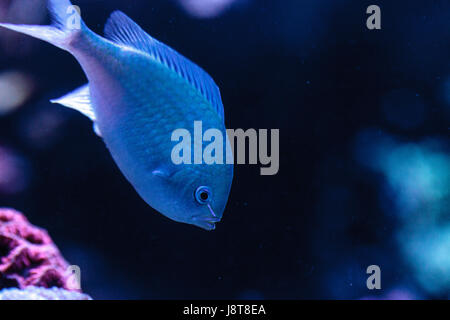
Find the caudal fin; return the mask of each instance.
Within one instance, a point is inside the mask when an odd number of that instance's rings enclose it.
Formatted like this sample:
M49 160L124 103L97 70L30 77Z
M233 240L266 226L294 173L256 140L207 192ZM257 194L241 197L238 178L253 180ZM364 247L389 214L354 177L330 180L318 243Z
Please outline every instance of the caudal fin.
M53 24L45 26L37 25L18 25L6 23L0 23L0 26L12 30L46 41L62 49L67 50L70 43L71 37L82 29L84 25L79 12L76 6L73 6L69 0L48 0L48 7L51 15L52 23Z

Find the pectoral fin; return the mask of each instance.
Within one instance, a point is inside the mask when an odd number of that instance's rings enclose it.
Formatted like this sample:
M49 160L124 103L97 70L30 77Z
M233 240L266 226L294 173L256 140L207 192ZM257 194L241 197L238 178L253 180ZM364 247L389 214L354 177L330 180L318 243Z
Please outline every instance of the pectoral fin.
M178 170L177 168L172 165L160 165L152 171L152 174L157 177L167 180L171 179L173 176Z

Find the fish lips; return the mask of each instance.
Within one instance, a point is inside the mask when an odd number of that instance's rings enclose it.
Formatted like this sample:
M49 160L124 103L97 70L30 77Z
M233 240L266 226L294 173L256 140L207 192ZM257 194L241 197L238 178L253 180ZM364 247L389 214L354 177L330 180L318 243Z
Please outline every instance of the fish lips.
M200 216L198 217L193 217L192 221L192 225L193 224L205 230L210 231L215 230L216 226L214 225L222 220L218 217L210 216Z

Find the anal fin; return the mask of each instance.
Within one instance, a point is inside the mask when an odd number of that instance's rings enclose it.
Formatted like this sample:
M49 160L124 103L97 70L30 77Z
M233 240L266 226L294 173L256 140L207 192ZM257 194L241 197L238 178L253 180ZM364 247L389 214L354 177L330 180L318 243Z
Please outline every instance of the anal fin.
M64 106L78 111L89 118L94 122L93 129L96 134L101 137L101 133L96 123L96 119L95 112L92 106L90 95L89 83L75 90L60 98L51 100L52 103L60 104Z
M89 118L93 121L97 120L96 119L95 113L92 107L90 96L89 83L60 98L51 100L52 103L57 103L69 108L76 110L80 112Z

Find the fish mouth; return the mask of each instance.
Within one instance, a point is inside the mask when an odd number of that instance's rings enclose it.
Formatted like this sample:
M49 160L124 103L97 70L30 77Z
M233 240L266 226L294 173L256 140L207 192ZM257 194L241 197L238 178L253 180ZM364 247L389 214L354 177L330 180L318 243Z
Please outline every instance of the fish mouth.
M202 216L200 217L194 217L193 220L193 224L199 227L208 231L210 231L215 230L216 226L214 225L219 222L220 222L221 219L217 217L207 216Z
M221 221L221 217L218 217L215 213L210 203L208 203L207 206L211 215L206 215L197 216L193 217L193 224L208 231L216 230L214 229L216 228L215 224Z

